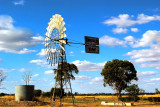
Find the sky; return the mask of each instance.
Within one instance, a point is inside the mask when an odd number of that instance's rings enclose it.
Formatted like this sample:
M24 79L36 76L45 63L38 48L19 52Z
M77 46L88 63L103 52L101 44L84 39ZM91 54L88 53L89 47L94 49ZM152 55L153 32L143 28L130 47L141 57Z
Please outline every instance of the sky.
M155 92L155 88L160 88L160 0L0 0L0 69L7 77L2 84L3 89L0 90L0 92L10 93L14 93L15 85L25 85L23 78L23 74L30 72L32 73L31 85L35 85L35 89L40 89L43 91L49 91L54 85L54 78L53 69L57 66L51 66L47 64L44 52L44 40L47 27L51 17L56 14L60 14L64 19L66 30L67 39L71 42L77 42L84 43L84 36L98 37L100 41L100 53L98 54L85 53L85 45L77 45L71 44L71 46L66 45L66 50L67 62L75 64L79 70L79 74L75 74L76 79L72 81L72 86L73 92L84 93L115 93L110 86L104 87L103 84L103 78L100 74L104 66L107 61L112 61L113 59L128 60L133 63L137 71L138 81L132 83L138 84L138 86L148 92Z

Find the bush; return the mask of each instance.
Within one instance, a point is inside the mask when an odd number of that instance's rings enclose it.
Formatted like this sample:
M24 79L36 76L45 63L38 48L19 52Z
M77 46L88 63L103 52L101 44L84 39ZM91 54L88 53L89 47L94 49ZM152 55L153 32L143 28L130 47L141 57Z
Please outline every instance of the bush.
M60 88L56 88L55 92L55 96L60 96L61 95L60 92L61 94L61 89ZM65 96L66 95L63 88L62 90L62 95ZM50 90L51 94L52 96L53 94L53 92L54 88L51 88L51 92Z
M0 93L0 96L5 96L5 93Z
M42 95L42 97L50 97L54 94L53 93L54 88L51 88L51 91L47 92L43 92ZM55 96L60 96L61 91L60 88L56 88L55 92ZM62 91L63 96L65 96L66 95L64 91L64 88Z
M148 97L148 101L153 102L160 102L160 97Z
M51 97L51 92L43 92L42 95L42 97Z
M122 97L118 99L121 100L123 102L127 102L134 101L136 102L141 98L137 97L124 97L122 98Z
M39 97L42 93L42 92L39 88L38 90L34 90L34 96Z

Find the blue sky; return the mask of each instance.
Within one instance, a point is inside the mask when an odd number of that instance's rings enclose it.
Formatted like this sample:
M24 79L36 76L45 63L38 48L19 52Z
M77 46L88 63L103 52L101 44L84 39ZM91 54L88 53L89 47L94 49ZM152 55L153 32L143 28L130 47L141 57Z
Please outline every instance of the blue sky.
M56 68L48 66L44 54L44 45L43 43L47 27L51 17L55 14L60 14L64 19L65 23L67 38L72 42L76 41L79 42L84 43L84 36L91 36L100 38L100 54L94 54L84 53L84 46L76 45L66 46L67 62L76 64L78 66L80 73L76 75L76 80L72 81L73 92L86 93L100 93L102 92L111 93L115 92L109 87L103 87L103 78L100 74L105 62L115 59L128 60L132 62L138 72L139 81L136 83L147 92L155 92L155 88L160 88L160 49L160 0L0 0L0 70L4 72L7 77L3 83L3 87L7 88L0 91L1 92L14 93L14 85L22 85L26 83L21 79L25 72L31 72L33 77L30 84L35 85L35 89L40 89L44 91L49 91L54 85L54 76L51 69Z

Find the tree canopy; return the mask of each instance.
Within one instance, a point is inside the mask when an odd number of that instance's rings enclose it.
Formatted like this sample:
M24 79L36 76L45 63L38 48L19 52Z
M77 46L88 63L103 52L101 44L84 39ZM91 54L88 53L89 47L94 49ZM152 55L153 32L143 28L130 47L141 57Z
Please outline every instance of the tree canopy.
M69 82L68 81L76 79L75 78L73 73L79 74L78 73L79 71L76 65L67 63L68 62L64 62L63 65L63 70L62 68L62 64L59 65L57 69L54 70L54 74L57 74L57 77L56 76L55 79L57 78L57 82L58 81L62 80L61 79L61 69L62 71L62 79L63 83L65 81Z
M131 83L132 80L138 80L137 76L137 72L133 64L130 62L126 60L122 61L124 60L113 59L112 61L109 61L105 64L103 69L102 70L101 75L104 76L104 86L108 85L112 87L116 92L117 93L117 97L120 97L121 95L122 90L125 90L127 86Z
M139 96L140 88L137 86L139 85L133 84L129 86L126 88L126 91L130 98L133 98L135 102L136 101L139 100L138 94Z

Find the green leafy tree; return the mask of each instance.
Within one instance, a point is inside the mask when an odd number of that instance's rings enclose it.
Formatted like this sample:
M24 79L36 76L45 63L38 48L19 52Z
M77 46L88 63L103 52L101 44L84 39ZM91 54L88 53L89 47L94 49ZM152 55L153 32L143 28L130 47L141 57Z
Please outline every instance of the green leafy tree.
M64 84L65 86L66 84L66 87L68 82L71 89L71 84L70 80L75 80L74 73L77 74L78 74L79 71L78 70L77 66L73 64L70 64L66 62L65 62L62 64L58 65L58 68L54 70L54 74L56 74L56 77L55 78L57 83L61 86L61 84L63 89ZM55 93L53 93L53 100L55 100ZM63 92L59 92L61 93L60 96L62 95L63 97ZM61 78L62 80L62 84L61 83ZM71 92L72 94L72 89ZM72 96L73 98L73 93Z
M73 64L70 64L66 62L64 62L63 65L63 69L62 68L62 67L61 63L58 67L58 69L54 70L54 74L57 74L57 77L55 77L55 80L56 78L59 83L61 80L61 71L62 69L63 71L62 72L62 80L63 83L67 82L71 80L75 80L74 73L78 74L79 71L78 70L77 66Z
M109 61L105 64L103 69L102 70L101 75L104 76L104 86L108 85L112 87L112 89L116 91L117 97L121 97L121 92L126 89L126 87L132 82L130 81L137 80L138 80L137 76L137 72L133 64L130 62L126 60L122 61L124 60L113 59L112 61Z
M125 91L126 91L129 96L129 98L135 100L133 101L138 101L139 99L138 95L139 95L140 90L138 86L139 85L133 84L129 86L128 86Z

